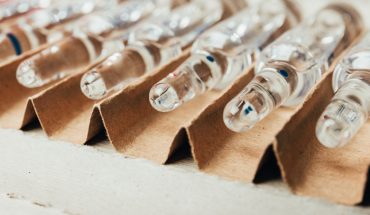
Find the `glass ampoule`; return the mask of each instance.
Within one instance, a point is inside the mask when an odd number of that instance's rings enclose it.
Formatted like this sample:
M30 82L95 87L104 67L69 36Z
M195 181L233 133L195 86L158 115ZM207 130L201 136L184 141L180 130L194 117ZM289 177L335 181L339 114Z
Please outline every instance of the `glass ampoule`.
M150 92L149 98L152 106L157 110L163 112L168 112L174 110L184 103L192 99L210 89L223 89L228 85L242 72L251 65L253 56L285 22L289 12L284 2L279 0L269 0L267 1L262 1L257 5L250 5L249 8L242 11L227 20L220 23L200 36L193 45L190 58L188 59L173 72L153 86Z
M169 15L159 17L155 20L147 22L137 28L129 37L128 46L123 51L115 53L100 65L90 71L83 76L81 82L81 90L88 98L96 100L101 99L110 92L122 89L128 83L134 79L168 62L181 54L184 47L188 46L200 33L221 19L223 12L223 7L221 1L213 1L209 2L198 0L193 1L178 7L172 11Z
M254 79L233 99L227 104L224 110L224 123L231 130L238 132L244 131L252 128L275 109L282 105L287 106L294 106L299 104L303 101L310 90L321 78L323 73L326 71L335 52L348 40L347 35L353 30L348 23L352 22L351 25L355 26L359 16L353 9L346 5L336 4L327 7L321 10L315 15L313 19L306 21L295 28L287 32L263 50L256 64Z
M14 18L29 12L36 9L48 7L51 3L51 0L11 0L13 1L8 1L4 3L0 4L0 22L5 21L11 18Z
M100 11L89 15L75 22L65 26L64 30L70 32L76 32L80 33L83 32L87 34L95 35L99 35L101 37L108 38L106 37L112 38L118 36L121 38L125 37L127 38L130 33L126 30L141 21L147 18L163 13L165 14L168 13L172 5L173 0L117 0L121 3L117 8L112 10L112 8Z
M317 123L316 130L316 136L321 144L329 148L334 148L346 145L352 139L367 120L370 115L370 33L368 33L365 38L353 48L351 50L340 62L336 67L334 71L333 82L333 88L336 93L330 103L326 108Z
M72 1L68 1L57 3L55 3L49 7L37 11L27 16L21 17L17 19L16 24L21 25L28 25L34 28L47 28L47 29L51 28L55 25L87 14L103 6L98 1L100 0L90 0L84 1L82 0Z
M51 42L56 39L49 38L50 32L59 25L62 25L66 22L71 21L83 15L92 12L96 4L92 1L82 1L84 2L64 3L48 8L39 10L33 13L28 16L19 18L16 23L6 28L0 38L0 61L6 61L15 58L25 52L37 48L48 41Z
M124 40L121 38L114 38L110 37L114 31L120 31L122 35L127 34L131 28L151 14L160 11L166 11L165 7L168 0L129 0L119 5L113 10L95 14L83 21L75 24L81 28L74 27L73 31L73 35L66 38L54 44L37 54L32 56L21 63L17 69L16 76L19 83L24 86L30 88L40 87L52 81L60 79L77 71L102 58L115 51L121 50L124 46ZM101 26L105 23L106 25L102 29Z

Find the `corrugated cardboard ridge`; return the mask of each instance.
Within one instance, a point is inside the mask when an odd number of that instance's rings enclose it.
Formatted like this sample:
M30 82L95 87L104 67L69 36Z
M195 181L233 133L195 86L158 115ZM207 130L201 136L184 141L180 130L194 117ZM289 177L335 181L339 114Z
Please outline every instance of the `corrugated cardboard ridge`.
M319 143L315 135L315 129L317 121L322 112L330 101L333 95L331 84L332 75L330 75L319 85L312 97L307 101L303 107L290 121L277 136L277 143L273 146L282 171L283 179L296 194L313 196L327 199L335 202L352 205L360 203L363 198L366 186L368 171L370 163L370 139L368 131L370 130L370 120L366 124L349 144L342 148L332 149L326 148Z
M223 177L235 180L240 180L250 182L254 181L259 170L266 159L272 159L268 156L268 149L271 149L271 145L275 140L275 135L290 118L293 114L295 109L281 108L275 111L265 119L256 125L252 130L241 133L236 133L231 131L224 125L223 118L223 112L225 105L245 87L253 77L253 72L251 68L248 73L240 78L227 92L222 95L212 104L201 113L198 118L194 120L188 130L189 137L193 155L200 170Z
M294 108L286 108L282 107L276 110L259 123L252 129L246 132L240 133L235 133L228 130L223 122L223 110L226 104L243 89L252 78L252 73L243 77L213 104L204 111L193 123L188 130L193 151L193 155L197 162L199 168L203 171L221 176L226 178L251 182L257 180L257 176L267 160L275 160L271 151L271 144L276 143L276 136L285 126L293 115L302 107L302 104ZM359 26L362 22L355 22L351 29L355 29L346 39L353 42L360 30ZM312 89L306 98L307 99L311 97L315 89ZM265 168L275 168L276 164L271 165ZM324 79L330 72L323 76ZM273 169L262 171L273 171ZM347 47L349 42L345 41L347 45ZM332 67L329 71L333 71Z
M120 94L102 104L101 109L103 119L109 138L118 151L130 156L146 158L161 163L165 163L172 154L175 149L184 142L186 142L186 138L179 138L185 136L185 132L190 125L193 119L218 96L221 92L212 91L201 96L170 113L160 113L154 110L150 105L148 96L150 88L157 82L175 69L186 57L179 57L179 61L168 65L147 78L137 85L126 89ZM232 11L239 10L242 8L236 8ZM284 27L290 26L288 22Z
M186 141L184 134L184 128L187 128L196 115L202 111L219 93L215 92L208 93L186 104L173 112L165 113L158 112L151 107L149 100L149 92L152 86L168 74L176 69L190 54L187 53L173 62L154 72L143 79L139 82L127 88L117 95L105 101L101 105L101 112L103 120L109 139L118 151L128 156L145 158L162 164L166 162L175 149Z
M42 127L46 134L52 139L57 139L79 144L84 144L102 130L103 125L102 124L98 108L99 101L94 101L89 99L84 96L80 89L80 79L86 70L66 79L47 91L45 91L35 98L32 99L35 111Z
M83 74L94 66L90 66L89 69L83 71L78 74L66 79L47 91L44 92L32 101L38 118L43 129L50 138L67 141L78 144L85 144L100 132L103 130L103 126L100 111L100 106L106 100L110 101L115 97L120 95L120 93L104 99L100 101L96 101L89 99L82 94L80 87L80 81ZM127 86L129 88L139 82L150 77L150 73L142 77ZM131 104L117 104L117 106L129 105ZM121 123L114 125L117 127L121 127ZM188 56L187 52L183 53Z
M31 102L32 98L37 97L39 93L51 87L54 83L49 84L45 86L39 88L31 89L24 87L17 82L16 77L16 71L18 66L21 62L34 54L39 52L44 49L46 45L39 49L34 51L27 52L21 56L7 63L0 66L0 97L1 101L0 108L0 127L5 128L11 128L20 129L23 127L35 118L35 114Z
M370 126L369 120L361 130L351 143L342 148L336 149L328 149L321 145L316 138L315 129L317 121L325 108L329 103L333 96L332 81L333 72L336 65L349 50L350 46L333 62L328 72L324 75L323 79L313 90L302 105L302 107L278 133L273 147L283 179L294 192L298 194L319 197L340 203L353 205L361 202L364 196L367 180L370 161L369 157L370 153L369 146L370 142L368 133ZM353 41L352 45L362 38L364 31L362 30Z
M226 104L242 90L250 81L253 77L253 71L249 71L246 75L242 77L224 94L202 112L189 128L188 132L193 155L200 169L206 172L235 180L241 180L249 182L255 181L259 170L266 159L272 159L268 150L271 149L271 144L276 142L275 137L289 121L292 116L303 106L301 105L294 108L289 108L281 107L274 111L252 129L246 132L238 133L232 132L224 125L223 118L223 111ZM314 92L313 88L307 98ZM272 166L266 168L274 168ZM265 171L272 171L271 169Z
M43 93L32 101L36 112L43 129L50 138L63 140L79 144L84 144L102 130L101 118L99 112L101 101L96 102L88 99L83 95L80 89L80 80L83 73L79 74L67 79L46 92ZM226 17L245 6L245 1L241 0L234 2L230 2L229 0L225 0L224 3L226 10L224 17ZM239 7L231 8L236 5ZM115 126L120 126L119 124Z

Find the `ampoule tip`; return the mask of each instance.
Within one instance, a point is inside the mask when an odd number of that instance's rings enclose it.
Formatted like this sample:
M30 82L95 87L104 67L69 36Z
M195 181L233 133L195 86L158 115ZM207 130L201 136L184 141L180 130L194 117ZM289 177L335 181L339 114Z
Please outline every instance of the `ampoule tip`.
M180 105L180 101L175 89L170 85L164 83L160 83L153 86L154 87L150 90L149 99L152 106L152 107L158 111L163 112L169 112L175 109Z
M80 82L81 90L85 96L93 100L99 100L105 97L107 93L107 89L103 79L99 73L98 71L93 70L93 71L86 73L81 79L81 84Z
M224 122L226 126L226 127L235 132L242 132L250 129L254 127L255 125L259 120L258 113L256 112L256 108L249 102L245 100L238 99L236 98L226 105L223 116Z
M18 67L16 73L16 77L18 82L25 87L30 88L34 88L39 87L43 85L41 78L38 74L37 69L34 64L32 60L24 60Z
M344 124L339 122L338 119L332 118L326 115L325 115L320 118L320 119L316 128L316 136L321 144L328 148L336 148L342 146L349 141L349 140L351 136L350 129Z
M317 123L316 130L316 136L320 143L324 146L330 148L334 148L343 146L348 143L353 136L357 131L362 121L361 115L357 106L352 103L340 100L336 100L328 105L323 113L320 117Z

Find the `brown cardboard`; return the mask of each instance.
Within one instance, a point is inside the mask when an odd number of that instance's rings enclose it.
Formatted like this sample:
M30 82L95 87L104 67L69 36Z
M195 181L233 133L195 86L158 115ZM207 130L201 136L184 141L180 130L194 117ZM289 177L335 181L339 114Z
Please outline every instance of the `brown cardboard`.
M192 153L200 169L207 172L224 176L228 178L252 181L256 178L258 170L269 160L272 153L271 144L274 140L273 136L275 135L279 127L286 123L290 116L292 110L282 109L274 113L270 116L261 124L250 132L258 135L248 135L247 139L244 135L240 135L232 132L224 126L222 115L224 107L236 94L242 90L253 77L253 72L249 71L246 76L240 78L229 90L206 109L200 115L187 130L192 148ZM292 17L287 20L280 30L271 37L270 42L292 26L293 17L298 21L301 17L299 11L291 1L284 1L290 9ZM249 140L253 142L261 138L262 143L249 147L243 147L243 142ZM275 126L271 126L268 122L270 118L274 118L276 122ZM268 129L269 135L261 135L264 131ZM245 160L249 160L248 164L243 164ZM254 132L255 129L259 132ZM246 150L239 150L244 148Z
M370 126L369 120L366 124L349 144L342 148L332 149L328 149L321 145L316 138L315 133L315 129L317 121L323 111L330 101L333 96L332 83L332 75L336 62L334 62L331 68L320 83L316 87L314 93L307 98L302 109L298 111L277 135L273 148L280 168L283 179L289 186L293 192L298 194L319 197L340 203L353 205L362 202L364 195L366 186L370 161L369 156L370 152L369 147L370 143L368 133ZM357 37L354 42L360 39L363 32L361 26L363 26L358 20L352 22L353 31L346 37L351 38ZM341 59L340 55L337 60Z
M0 127L5 128L13 128L20 129L28 123L35 117L34 112L32 106L30 102L30 98L34 97L40 92L46 89L52 85L52 83L48 85L38 88L32 89L26 88L19 84L16 79L16 71L19 64L25 59L38 52L42 50L45 46L35 51L31 51L24 54L16 59L4 64L0 66L0 97L1 101L0 108Z
M251 182L255 179L258 171L265 160L263 159L267 154L267 150L275 140L275 136L282 126L289 121L290 117L294 114L295 109L281 108L277 110L255 126L252 130L242 133L236 133L231 131L224 125L223 118L223 112L225 105L245 87L253 77L252 68L248 73L240 78L227 92L222 95L212 104L204 110L188 129L188 133L193 155L198 167L203 171L231 179Z
M100 101L96 102L88 99L83 95L80 89L80 81L82 73L65 80L53 88L43 93L33 100L36 112L42 127L48 136L53 139L58 139L80 144L84 144L94 136L101 130L102 126L99 114L99 109ZM241 0L232 3L228 0L225 0L226 13L223 15L227 16L245 6L245 1ZM230 7L236 5L239 7Z
M193 155L199 168L203 171L231 179L236 180L241 180L249 182L256 181L257 175L267 160L273 160L273 154L270 152L272 144L276 142L275 137L288 122L293 115L302 107L288 108L282 107L274 111L252 129L246 132L239 133L235 133L226 128L223 121L223 110L227 103L233 98L246 86L253 76L251 71L245 76L238 80L231 88L211 105L203 111L188 129L188 133ZM349 45L360 32L361 20L355 12L355 19L350 19L346 15L346 21L348 21L349 31L345 36L341 44L345 44L338 47L337 51L341 51ZM262 171L273 171L273 166L267 166L268 170ZM329 6L332 7L337 9L337 6Z
M52 88L65 79L57 80L45 85L41 87L33 88L27 88L20 85L16 79L16 71L20 63L24 60L41 51L50 46L50 44L45 44L45 45L34 51L27 52L21 56L14 60L10 62L0 66L0 97L3 101L0 106L0 127L5 128L13 128L20 129L23 127L35 118L35 113L33 105L33 101L43 94L47 90ZM76 73L81 72L77 70L71 73ZM54 98L58 100L60 98Z
M239 11L248 6L246 0L222 0L223 5L224 9L223 17L222 18L224 19L229 17L233 14L234 14Z
M83 74L94 66L92 66L78 74L66 79L50 89L42 93L36 98L33 99L33 104L42 128L51 139L55 139L67 141L78 144L84 144L91 139L101 131L103 127L100 114L99 112L101 101L96 101L89 99L81 92L80 85L80 81ZM136 81L131 84L135 85ZM148 76L144 76L143 80ZM186 51L185 55L188 55ZM119 124L115 126L121 126Z
M97 134L101 130L102 126L99 110L95 106L96 102L85 97L80 90L80 79L84 72L78 74L66 79L52 88L42 93L37 97L33 99L33 104L40 123L43 129L50 138L63 140L79 144L83 144Z
M366 186L367 178L370 162L370 120L366 124L349 144L341 148L333 149L326 148L319 143L315 135L315 129L317 121L323 111L330 101L333 95L331 85L332 75L330 75L320 84L310 100L308 100L300 111L292 117L290 121L277 136L277 144L273 145L281 169L283 178L293 191L298 194L319 197L340 203L353 205L361 202L363 198Z
M183 133L185 128L190 125L193 116L198 114L205 107L216 97L218 93L212 92L197 99L172 112L166 113L162 113L158 112L151 107L148 96L151 87L165 76L176 68L190 55L187 53L171 63L156 71L144 78L139 82L130 86L119 94L103 102L101 106L101 112L103 120L109 139L118 151L129 156L146 158L162 164L166 162L174 150L184 142Z
M148 95L152 86L175 69L184 58L181 58L173 64L168 65L147 78L137 85L125 90L120 94L113 98L104 102L101 107L101 111L104 123L106 129L110 140L117 150L128 156L147 158L161 164L165 163L172 154L172 152L185 142L184 133L187 128L191 125L193 119L201 113L201 111L223 92L215 91L208 92L174 111L167 113L161 113L153 109L150 105ZM290 23L285 23L284 28L288 27Z
M223 118L223 111L226 104L240 92L249 82L253 77L253 73L251 70L248 74L240 78L229 90L203 111L188 129L188 133L193 155L198 166L202 171L235 180L240 180L250 182L255 181L258 174L266 160L273 159L269 152L272 143L276 142L275 137L290 119L301 107L291 108L282 107L274 111L252 129L246 132L238 133L232 132L224 125ZM269 169L263 171L272 171L272 166L268 166Z

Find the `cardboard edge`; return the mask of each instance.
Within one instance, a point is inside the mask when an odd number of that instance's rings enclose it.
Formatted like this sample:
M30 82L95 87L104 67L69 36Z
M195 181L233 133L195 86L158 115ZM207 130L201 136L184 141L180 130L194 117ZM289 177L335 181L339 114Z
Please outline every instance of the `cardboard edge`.
M287 120L281 127L279 131L275 134L275 141L272 141L269 146L267 146L263 154L261 154L258 167L257 167L252 181L255 181L257 176L260 172L264 161L262 160L266 154L269 147L272 147L272 152L276 160L276 165L279 169L281 177L285 180L285 174L284 169L275 150L277 142L276 136L283 131L285 127L286 127L290 120ZM202 121L202 119L218 110L219 106L218 103L222 103L223 99L234 85L238 83L236 81L217 99L205 109L202 113L198 115L198 117L193 120L192 124L196 124L198 121ZM296 107L292 108L292 112L293 116L301 109L303 108L306 102L310 100L314 93L322 82L326 79L326 77L330 76L335 66L335 62L341 58L337 58L331 65L327 72L323 75L322 79L311 89L306 97L304 102ZM191 149L192 155L199 169L202 170L202 168L197 157L198 152L197 151L195 142L195 138L192 133L193 126L190 126L187 130L189 142Z
M111 137L109 132L107 130L107 125L104 117L103 116L103 112L102 108L104 108L103 102L96 106L96 107L99 112L100 118L101 116L101 120L103 127L103 128L106 134L109 144L112 145L116 152L117 151L120 149L116 148L116 147L112 142L112 137Z
M332 62L329 68L318 83L312 88L306 97L303 103L296 107L294 111L295 113L291 118L282 128L276 135L277 141L273 143L273 150L281 173L281 177L283 181L287 184L292 193L302 196L307 196L307 194L301 192L293 188L290 184L285 167L282 161L282 155L279 148L279 143L278 138L289 125L292 120L293 122L295 118L299 115L301 111L304 111L304 109L307 105L316 95L321 85L325 83L326 79L332 79L333 73L335 68L338 63L351 49L351 47L362 39L366 32L367 31L361 31L358 35L348 47L336 58ZM320 196L314 196L314 197L336 202L341 204L350 205L354 205L358 204L362 202L363 198L351 201L332 200L330 199L324 198ZM365 182L363 192L363 197L365 193L366 184ZM367 173L366 173L365 177L370 180ZM369 166L370 169L370 163Z
M96 136L101 132L105 132L103 121L100 111L99 107L100 106L95 104L92 111L90 119L89 126L85 140L83 144L85 144ZM94 128L94 125L98 127ZM96 123L93 123L94 122Z
M250 76L253 74L254 64L251 67L247 68L245 73L241 74L235 81L216 98L213 102L203 109L203 111L191 121L190 125L186 127L189 144L191 148L191 153L198 168L201 169L201 167L197 158L196 146L195 142L196 142L195 138L193 135L193 130L195 125L197 124L209 115L213 113L219 109L220 105L226 96L227 98L229 94L234 94L229 92L235 87L233 86L241 84L245 81L245 82L249 82Z
M370 168L370 162L369 167L366 172L362 173L363 188L361 192L361 196L355 199L349 199L333 198L320 196L320 194L313 194L302 191L292 186L287 173L284 162L282 157L284 156L283 151L279 147L279 142L277 141L273 144L273 149L282 175L282 179L288 186L292 193L301 196L309 196L322 199L328 201L346 205L350 206L357 205L363 202L366 192L367 188L370 184L369 172ZM277 135L277 139L280 137L278 136L282 134L286 128L286 126L290 126L290 123L303 115L302 113L307 112L308 104L311 100L320 96L320 92L317 90L315 90L307 101L305 102L306 104L294 114L287 124L284 127ZM318 89L320 89L320 86L329 81L324 79L323 78L322 83L318 84ZM331 80L333 73L331 73L325 78Z
M31 98L30 97L27 99L25 99L25 106L24 111L23 109L20 117L18 117L17 123L11 123L2 127L6 128L21 129L32 121L35 117L34 109L32 106ZM0 68L4 69L7 67L14 65L15 65L17 68L20 63L33 55L38 53L46 48L51 44L45 44L33 50L30 50L25 52L21 55L16 57L16 58L6 61L0 64ZM9 73L14 73L14 77L16 72L17 71L6 71ZM34 95L39 93L40 92L36 92ZM49 86L45 86L46 89Z
M273 147L274 147L274 142L276 142L276 138L273 142L266 146L265 150L263 154L261 154L260 161L253 177L252 183L257 184L263 183L263 182L278 178L280 179L281 177L281 170L279 165L277 161L276 155L275 155ZM278 172L273 172L276 171Z
M97 105L102 121L104 129L106 132L110 144L112 144L116 151L120 151L114 143L115 141L111 135L110 129L110 125L108 125L108 120L104 113L109 112L110 106L111 104L122 97L125 97L129 95L135 95L140 94L141 90L139 86L144 85L154 79L160 79L165 77L168 73L163 72L164 69L171 66L171 65L178 64L185 61L190 55L190 49L186 49L181 55L174 59L170 62L158 68L151 72L149 72L142 77L134 81L122 90L115 93L102 101ZM169 158L162 162L165 163ZM181 129L177 132L179 133Z
M102 101L98 101L92 105L90 110L86 110L92 113L90 113L89 121L86 132L79 137L81 138L75 139L69 139L68 137L64 138L58 137L54 137L54 132L52 132L48 129L48 125L45 125L43 117L41 117L38 105L39 100L43 98L43 96L48 96L46 95L51 94L55 91L62 90L67 90L63 87L70 82L74 81L79 78L90 69L98 64L105 59L100 60L100 61L93 63L78 71L74 74L66 77L58 81L48 88L42 91L36 95L32 97L32 101L36 115L44 132L50 139L61 140L72 142L78 144L85 144L100 132L98 131L94 131L94 126L92 122L96 122L98 128L103 126L99 125L101 123L99 118L101 118L100 113L95 111L96 105ZM100 129L95 129L96 130L102 130Z
M165 165L174 163L178 160L177 159L172 157L176 151L187 145L190 147L187 130L187 127L183 127L179 129L173 140L169 149L167 158L166 160L161 162L161 164Z

